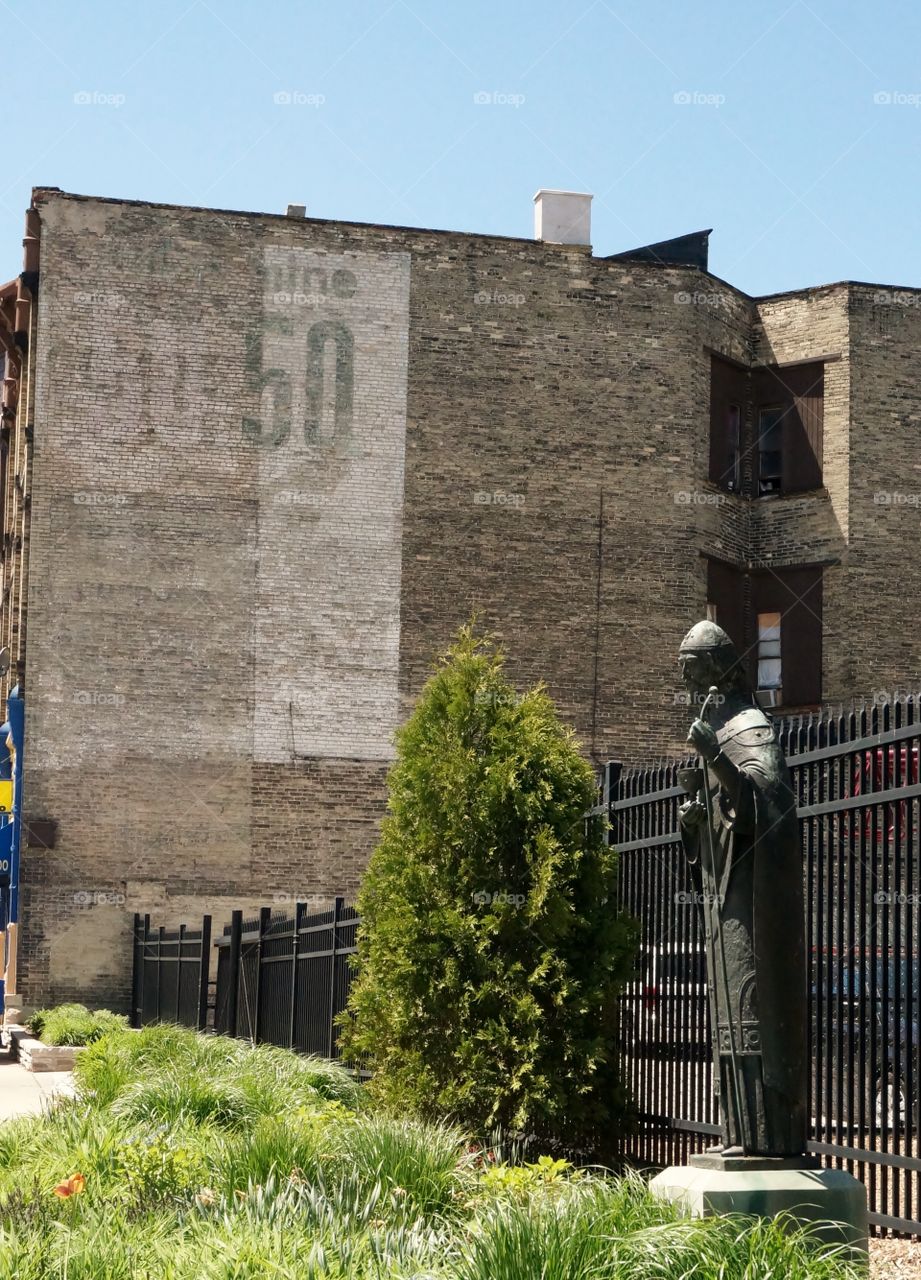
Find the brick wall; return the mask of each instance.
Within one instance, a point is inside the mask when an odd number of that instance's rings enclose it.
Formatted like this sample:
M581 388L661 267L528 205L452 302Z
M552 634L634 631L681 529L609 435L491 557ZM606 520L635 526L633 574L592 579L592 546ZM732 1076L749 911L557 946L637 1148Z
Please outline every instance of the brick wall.
M794 560L840 554L848 532L848 290L760 302L692 269L594 259L588 250L516 240L121 203L38 193L42 227L28 645L27 811L59 820L56 849L25 855L23 986L31 1000L84 997L124 1005L130 982L126 922L131 911L152 911L159 924L290 894L353 893L374 842L394 729L411 708L435 655L473 611L502 640L516 682L544 681L593 758L648 758L680 747L688 724L675 662L679 640L706 605L706 550L737 560L752 546ZM742 361L842 356L827 366L828 492L759 506L722 494L707 480L710 351ZM829 632L830 674L835 690L847 683L848 636ZM831 584L829 602L841 610L848 586Z
M851 657L844 675L848 686L866 697L883 699L897 692L921 688L921 645L918 626L906 612L914 598L921 533L921 395L921 291L862 285L850 286L851 367L850 498L847 606L833 623L843 632L842 643L849 644Z

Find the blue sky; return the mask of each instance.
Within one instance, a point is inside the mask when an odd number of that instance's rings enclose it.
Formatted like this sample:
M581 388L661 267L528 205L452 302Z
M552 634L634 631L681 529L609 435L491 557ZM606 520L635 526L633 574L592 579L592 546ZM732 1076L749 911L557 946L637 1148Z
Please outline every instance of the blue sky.
M7 96L6 166L0 185L4 279L20 269L22 217L33 184L90 194L282 213L288 201L306 203L312 216L526 236L533 234L532 195L541 186L592 191L594 252L601 255L712 225L710 269L753 294L849 279L921 286L919 139L921 127L921 6L908 0L771 0L757 5L738 0L570 0L342 0L321 5L290 0L159 0L158 4L103 0L0 0Z

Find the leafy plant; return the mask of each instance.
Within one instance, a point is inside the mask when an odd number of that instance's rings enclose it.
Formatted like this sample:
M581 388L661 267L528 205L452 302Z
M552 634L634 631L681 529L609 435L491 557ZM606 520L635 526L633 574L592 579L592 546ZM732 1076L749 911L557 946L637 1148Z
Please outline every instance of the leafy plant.
M141 1203L162 1200L187 1200L202 1187L207 1171L202 1153L189 1144L179 1146L170 1133L158 1133L146 1139L139 1138L124 1145L117 1158L117 1171L129 1198Z
M391 1107L430 1117L446 1116L481 1134L496 1125L574 1140L601 1130L610 1133L624 1114L625 1100L613 1067L618 994L631 971L635 929L616 909L616 858L595 822L587 830L583 814L596 800L593 773L540 685L519 696L504 675L502 655L468 626L441 660L398 739L398 756L389 778L389 811L362 887L357 978L341 1026L346 1055L371 1059L371 1094Z
M526 1200L539 1191L560 1190L581 1176L579 1170L573 1170L571 1163L545 1155L533 1162L522 1165L499 1164L486 1166L481 1176L480 1195L488 1199L507 1198L521 1201Z

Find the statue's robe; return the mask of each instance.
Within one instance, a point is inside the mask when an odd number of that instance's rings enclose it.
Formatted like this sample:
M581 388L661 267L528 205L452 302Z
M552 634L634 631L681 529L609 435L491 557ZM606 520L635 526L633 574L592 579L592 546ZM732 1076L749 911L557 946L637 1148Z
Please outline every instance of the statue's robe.
M706 825L681 831L686 851L700 873L716 1087L719 1095L724 1144L750 1155L797 1156L804 1153L807 1139L806 1098L807 1085L806 1036L807 1003L802 853L788 769L772 725L761 709L748 705L730 718L717 733L722 755L738 770L736 777L719 758L709 769L713 822L713 860Z

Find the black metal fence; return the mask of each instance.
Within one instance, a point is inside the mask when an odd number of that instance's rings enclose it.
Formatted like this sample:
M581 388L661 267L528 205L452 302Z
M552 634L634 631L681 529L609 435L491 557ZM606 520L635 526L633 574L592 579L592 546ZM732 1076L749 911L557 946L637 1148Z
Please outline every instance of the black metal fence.
M211 947L211 916L204 917L201 929L151 930L149 917L135 916L135 936L133 1025L139 1026L168 1021L202 1030L210 1026L217 1032L331 1058L339 1057L336 1019L346 1005L352 974L348 957L355 952L359 918L355 909L337 897L329 910L309 914L307 904L295 903L294 914L275 914L266 906L255 919L245 920L238 910ZM209 1000L212 951L217 951L213 1004Z
M921 713L916 699L907 698L837 716L824 714L781 722L781 739L792 772L802 841L811 991L810 1060L811 1151L860 1177L867 1187L875 1228L921 1235L921 1182L919 1088L921 1081L921 971L921 866L919 840ZM620 851L621 906L640 920L642 936L637 978L624 997L621 1036L622 1067L639 1115L638 1128L623 1144L622 1155L648 1166L680 1163L713 1142L719 1122L712 1093L706 978L696 893L680 844L678 806L683 796L675 763L629 772L610 764L605 772L604 806L611 818L610 838Z
M217 942L218 962L214 1026L216 1031L333 1058L338 1057L336 1018L346 1005L351 976L348 957L355 952L359 920L356 910L337 897L331 909L308 915L306 905L298 902L292 916L273 917L270 908L263 908L258 918L244 923L241 911L236 912Z
M911 698L837 716L823 714L782 723L781 741L791 767L800 820L809 948L812 1151L865 1181L875 1229L921 1235L921 971L921 771L921 706ZM678 761L647 769L605 768L602 811L610 816L609 838L620 850L620 905L642 924L638 976L622 998L620 1062L639 1117L635 1131L621 1143L621 1156L643 1165L682 1163L720 1132L712 1090L709 1015L696 889L682 852L678 822ZM335 1020L347 1002L359 918L340 897L329 910L311 914L301 902L291 914L274 915L268 907L246 922L239 910L214 944L217 958L213 1027L220 1032L330 1057L338 1056ZM171 1020L201 1028L207 1025L211 918L199 930L151 931L148 918L135 918L135 1024Z
M171 931L161 927L151 931L149 915L136 915L134 920L133 1025L139 1026L154 1022L169 1021L200 1029L207 1025L208 1009L208 984L211 944L211 916L204 916L200 928L190 931L184 924Z

